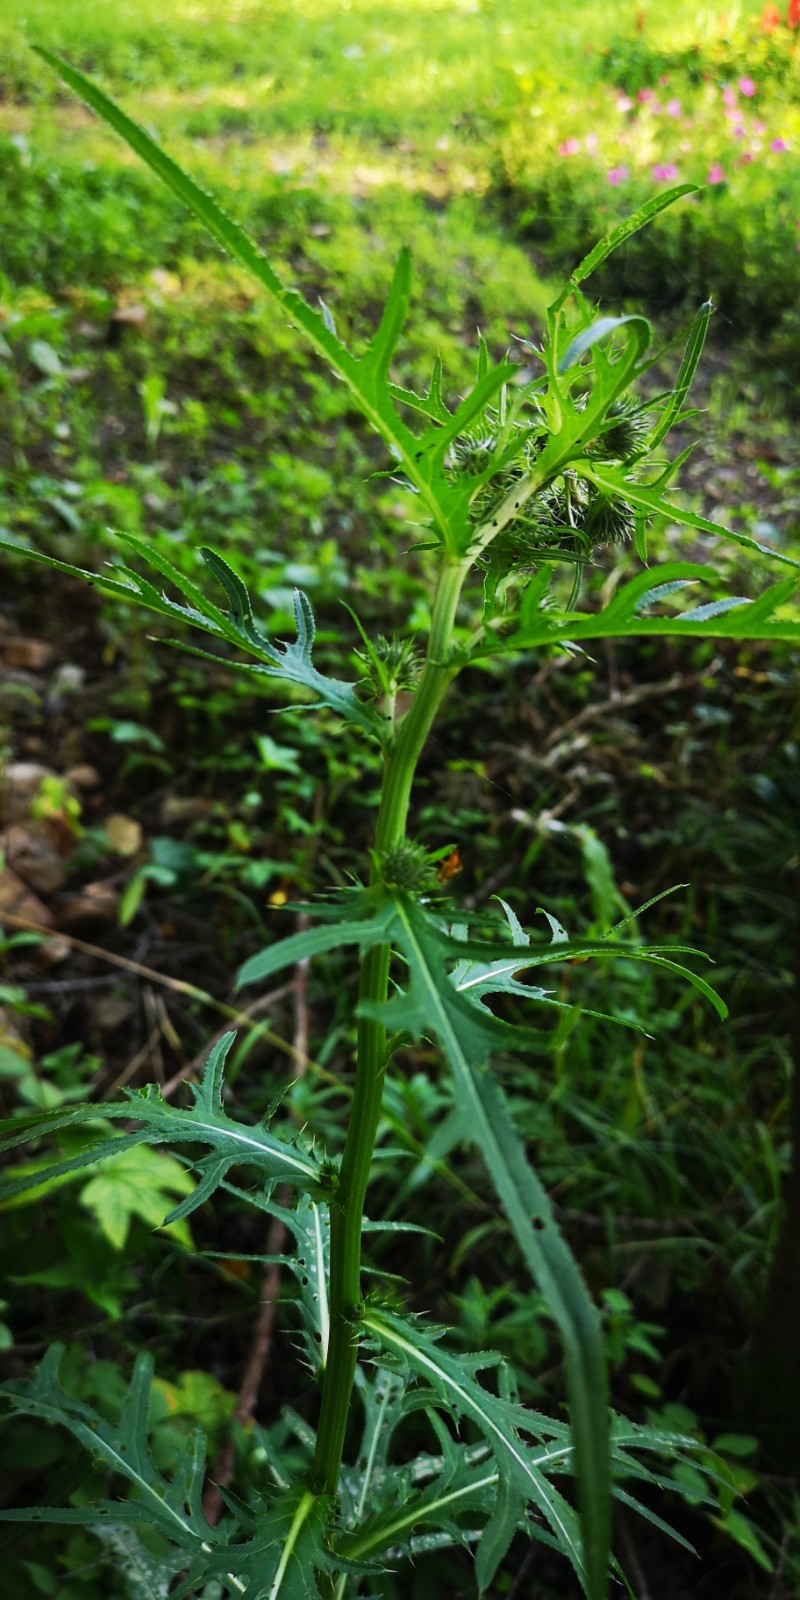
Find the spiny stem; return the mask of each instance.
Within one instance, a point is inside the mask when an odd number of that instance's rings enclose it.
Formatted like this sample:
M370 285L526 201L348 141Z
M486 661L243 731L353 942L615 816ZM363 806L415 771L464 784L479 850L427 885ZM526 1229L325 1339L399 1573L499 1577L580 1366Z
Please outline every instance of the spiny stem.
M312 1480L316 1492L336 1494L357 1359L358 1338L354 1323L361 1304L361 1239L364 1203L380 1112L387 1050L385 1026L371 1017L358 1018L355 1087L338 1185L331 1204L330 1339ZM414 698L387 759L375 837L376 859L404 840L412 785L418 760L443 697L457 669L451 660L454 619L467 568L464 561L446 564L441 571L434 601L426 662ZM380 1004L387 1000L391 947L381 946L368 951L361 962L359 1003Z

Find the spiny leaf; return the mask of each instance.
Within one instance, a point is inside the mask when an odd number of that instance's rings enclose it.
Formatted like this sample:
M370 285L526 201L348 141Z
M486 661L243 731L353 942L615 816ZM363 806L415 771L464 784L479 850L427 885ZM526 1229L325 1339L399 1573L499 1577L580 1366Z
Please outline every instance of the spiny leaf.
M403 247L398 257L385 307L379 325L362 358L362 373L368 373L385 377L405 322L408 311L411 281L411 255L407 247Z
M365 895L334 903L343 913L331 924L314 927L277 942L246 961L237 973L236 988L259 981L288 966L346 944L355 944L364 950L390 941L394 920L393 908L389 902L378 905Z
M214 575L224 588L230 600L229 622L247 646L268 657L272 665L253 667L250 671L301 685L314 694L318 704L327 706L371 734L383 733L382 723L374 709L359 700L354 685L325 676L314 667L312 660L315 626L312 608L306 595L300 590L294 591L294 612L297 637L295 643L274 647L256 627L250 598L246 587L227 562L212 550L204 548L200 551Z
M293 1487L268 1507L259 1508L256 1533L245 1541L223 1548L218 1546L209 1552L204 1569L204 1578L214 1573L225 1583L232 1569L236 1575L236 1591L243 1600L321 1600L316 1574L320 1569L337 1570L323 1540L329 1504L328 1499L314 1494L301 1483Z
M245 1166L258 1170L265 1183L283 1181L305 1190L318 1181L319 1163L296 1146L283 1142L263 1128L241 1124L220 1109L219 1090L221 1067L235 1037L233 1032L224 1034L212 1051L201 1085L193 1087L195 1106L184 1111L166 1102L154 1085L141 1094L129 1093L124 1103L45 1112L23 1120L10 1119L0 1129L7 1134L0 1150L8 1150L42 1136L94 1122L124 1119L142 1124L138 1131L102 1140L71 1157L55 1161L44 1169L15 1178L13 1167L0 1190L0 1196L6 1199L39 1185L45 1177L75 1172L104 1160L138 1144L204 1144L212 1152L201 1166L204 1177L189 1197L169 1215L173 1221L189 1214L203 1202L232 1167Z
M205 1521L201 1501L205 1462L205 1438L198 1430L189 1441L176 1478L170 1482L157 1469L149 1453L148 1434L149 1401L153 1371L152 1357L146 1351L138 1356L129 1388L122 1402L118 1427L109 1423L89 1405L68 1395L59 1382L58 1373L65 1346L52 1345L34 1378L3 1383L0 1391L18 1412L62 1425L108 1470L127 1480L136 1498L126 1502L104 1501L93 1508L40 1508L0 1511L0 1520L83 1522L100 1517L109 1523L149 1522L174 1543L191 1552L214 1544L219 1534Z
M581 461L579 470L582 475L610 494L619 494L635 507L640 507L652 515L659 514L676 523L691 527L719 538L732 541L746 549L755 550L795 569L800 569L800 560L774 549L747 535L723 528L696 513L663 500L657 489L640 483L627 475L624 468L607 467L594 462Z
M450 485L441 469L422 471L419 442L397 413L386 369L399 330L408 288L409 260L405 253L398 263L386 311L372 344L360 362L334 334L331 316L312 308L297 291L288 288L253 239L171 158L149 134L122 111L101 89L60 57L39 46L39 54L84 101L128 144L231 256L275 299L293 325L299 329L344 381L364 416L385 442L423 501L441 543L452 550L451 503Z
M470 1367L489 1364L487 1357L469 1359L452 1355L427 1336L418 1323L412 1327L391 1313L368 1309L360 1320L363 1329L378 1339L380 1346L429 1383L444 1402L462 1416L469 1418L480 1430L492 1450L500 1475L508 1479L520 1496L534 1504L546 1520L582 1582L585 1578L576 1515L542 1470L569 1451L569 1438L562 1426L528 1412L523 1407L491 1394L478 1383ZM557 1442L534 1448L523 1443L518 1432L520 1425L532 1433L554 1438Z
M335 1542L336 1552L353 1559L374 1558L385 1552L402 1550L412 1554L419 1548L414 1542L424 1528L431 1528L447 1534L447 1544L467 1543L467 1536L457 1520L469 1514L482 1513L484 1517L491 1514L492 1504L498 1490L499 1474L491 1462L480 1466L463 1465L456 1473L444 1472L441 1479L416 1492L409 1487L402 1495L402 1483L398 1484L398 1503L385 1510L374 1512L353 1531L340 1536ZM406 1475L406 1483L411 1476L410 1471Z
M651 452L661 443L679 417L694 376L704 345L710 317L714 308L711 301L707 301L700 307L691 327L681 364L673 389L670 393L660 420L647 443L647 451Z
M650 337L650 326L644 317L633 315L618 317L605 317L599 318L577 335L571 342L565 353L559 359L558 367L560 372L564 372L579 361L585 353L625 325L633 322L642 324L642 348L646 347Z
M523 597L517 630L478 647L474 655L479 657L600 638L666 636L772 639L800 643L800 618L779 614L792 600L798 588L798 579L788 578L773 584L754 600L731 596L681 612L660 616L642 615L649 607L661 603L689 585L714 580L716 573L703 564L684 562L665 563L656 574L647 570L620 587L609 605L596 613L582 612L555 614L540 610L536 593Z
M685 195L696 192L697 185L683 183L651 198L598 242L571 273L568 287L561 293L551 310L556 312L565 301L571 289L583 282L610 254L663 210Z
M318 1379L326 1365L330 1335L330 1225L329 1206L302 1194L293 1209L282 1207L271 1195L248 1192L228 1180L223 1180L222 1187L245 1204L254 1206L272 1218L279 1218L295 1239L297 1248L295 1254L272 1258L229 1251L227 1257L234 1260L278 1261L292 1273L298 1284L297 1306L301 1318L303 1343L308 1367ZM214 1251L214 1259L220 1259L219 1253Z

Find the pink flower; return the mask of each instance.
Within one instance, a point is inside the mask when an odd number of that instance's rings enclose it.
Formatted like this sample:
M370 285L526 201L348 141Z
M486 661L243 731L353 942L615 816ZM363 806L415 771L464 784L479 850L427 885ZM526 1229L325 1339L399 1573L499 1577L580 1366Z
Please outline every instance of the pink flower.
M676 181L679 177L679 171L677 165L673 163L658 163L652 169L652 174L656 181Z
M770 149L775 152L783 152L788 150L788 144L783 138L777 137L770 142Z
M725 174L722 166L718 163L714 163L710 168L707 177L707 184L714 185L725 182Z
M571 156L577 154L580 149L580 144L578 140L574 138L567 138L559 147L558 153L562 156Z
M623 164L610 169L607 173L607 182L612 186L618 186L629 178L629 168Z
M677 119L681 117L682 111L681 102L677 99L673 98L668 101L665 108L668 115Z
M738 81L738 86L741 93L744 97L749 98L753 97L757 91L757 87L753 79L748 76L743 76Z

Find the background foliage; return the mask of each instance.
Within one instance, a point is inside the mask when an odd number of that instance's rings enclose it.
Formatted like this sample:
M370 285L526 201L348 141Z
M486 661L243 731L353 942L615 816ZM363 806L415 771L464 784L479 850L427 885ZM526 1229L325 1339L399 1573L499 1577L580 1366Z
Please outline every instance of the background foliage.
M63 94L27 46L35 37L95 74L265 241L288 279L323 297L356 344L374 323L399 246L410 242L416 264L413 312L396 379L418 386L439 350L451 399L472 377L478 326L498 356L512 338L537 339L550 279L638 202L679 176L709 185L611 257L601 286L607 307L661 315L665 344L710 294L718 305L701 380L700 449L682 476L688 505L797 553L798 476L790 445L797 409L798 33L783 23L763 29L760 10L584 4L559 12L513 3L171 5L28 2L2 16L0 373L4 416L0 516L6 534L75 564L100 564L110 524L144 537L194 577L199 545L222 543L280 635L289 632L292 585L309 590L320 622L319 646L352 630L343 599L387 633L408 614L426 624L425 552L398 555L396 530L411 502L391 480L369 480L379 458L342 389L291 343L280 320L92 118ZM595 932L673 881L691 884L654 911L648 931L707 944L733 1019L724 1029L647 970L569 969L561 994L646 1016L653 1042L562 1019L531 1070L511 1062L506 1083L585 1273L604 1302L617 1405L634 1417L654 1412L718 1445L747 1501L722 1534L702 1515L685 1531L704 1551L703 1590L688 1556L682 1594L797 1593L792 1494L742 1382L744 1346L757 1323L788 1160L789 1013L799 791L796 663L782 649L651 641L521 668L513 682L477 668L462 682L427 758L417 802L418 835L433 849L458 841L465 867L453 890L469 910L499 891L522 916L544 902L569 926ZM39 763L32 788L5 800L5 860L62 934L122 961L67 944L55 966L11 919L27 911L7 890L1 1081L5 1109L51 1105L187 1071L232 1008L231 973L276 927L280 904L346 875L368 840L368 800L321 717L265 715L256 731L237 676L151 647L133 612L25 568L3 593L3 697L9 765ZM245 1214L200 1212L161 1235L150 1230L180 1195L186 1172L162 1153L137 1148L98 1178L55 1185L33 1228L26 1194L3 1215L9 1367L16 1374L57 1334L68 1344L61 1382L115 1421L135 1353L145 1345L157 1362L152 1418L163 1467L197 1419L223 1449L261 1295L262 1267L226 1259ZM422 1049L410 1050L384 1110L379 1199L437 1232L404 1239L400 1268L431 1287L423 1302L467 1349L501 1349L515 1358L538 1405L561 1389L550 1325L513 1277L511 1244L484 1201L479 1170L455 1142L448 1090ZM335 1146L342 1133L328 1076L347 1061L351 1040L336 968L316 964L236 1046L230 1081L238 1108L258 1116L287 1081L292 1048L315 1061L293 1091L293 1114ZM116 1592L122 1555L70 1528L16 1543L6 1558L11 1591L92 1600ZM14 1424L0 1457L3 1491L37 1499L43 1474L61 1497L91 1498L63 1437ZM275 1342L256 1416L285 1416L286 1450L302 1457L304 1394L288 1389L288 1357ZM233 1424L240 1490L269 1472L258 1423ZM419 1563L413 1594L468 1585L455 1554ZM657 554L703 560L702 539L663 525ZM662 1592L664 1552L644 1545L639 1582ZM631 557L620 552L591 578L608 595ZM375 1242L375 1271L399 1270L391 1236ZM730 557L731 586L747 593L747 558ZM523 1545L496 1592L505 1593L527 1558ZM542 1594L566 1590L539 1561ZM30 871L31 838L50 865ZM254 1257L266 1242L248 1219Z

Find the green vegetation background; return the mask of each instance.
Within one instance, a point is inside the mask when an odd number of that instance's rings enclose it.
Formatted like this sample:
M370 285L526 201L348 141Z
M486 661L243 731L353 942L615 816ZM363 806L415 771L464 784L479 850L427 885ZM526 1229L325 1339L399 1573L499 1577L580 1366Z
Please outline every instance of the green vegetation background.
M495 353L537 334L551 281L615 221L676 175L706 186L620 252L597 287L607 307L644 309L671 341L705 297L719 306L699 388L698 449L682 480L696 507L770 542L798 544L797 398L800 381L800 34L784 25L762 28L759 6L580 4L560 8L509 0L310 0L298 5L259 0L11 1L0 18L0 395L0 523L12 538L89 565L113 558L109 525L144 533L193 571L195 547L209 541L237 562L277 636L288 627L292 584L309 589L328 645L357 644L343 600L381 631L426 625L425 556L410 551L414 501L392 480L370 477L384 462L327 373L293 348L281 320L27 48L38 39L98 79L266 243L284 275L324 301L355 340L371 327L401 243L413 248L416 296L400 381L421 381L438 351L452 395L469 379L479 327ZM602 926L672 882L691 885L662 906L660 931L709 947L734 1017L725 1030L642 972L571 973L563 990L646 1017L656 1042L626 1042L593 1023L558 1028L518 1079L520 1115L592 1286L605 1300L618 1406L662 1411L711 1440L729 1437L749 1513L724 1541L706 1519L686 1530L705 1552L710 1595L758 1595L778 1560L786 1594L798 1592L786 1467L757 1445L759 1404L745 1393L743 1353L760 1317L788 1162L789 1024L800 780L796 662L780 651L665 647L519 665L510 679L477 673L459 689L428 758L417 806L418 835L431 849L458 842L464 865L453 894L475 906L497 891L530 918L542 902L573 929ZM371 794L325 722L246 701L234 677L151 646L139 617L21 568L3 582L3 632L56 646L50 666L4 675L5 755L50 769L33 807L66 837L67 877L45 901L61 930L167 978L161 985L75 950L51 973L7 926L0 1061L3 1110L101 1091L185 1070L221 1019L173 987L189 980L224 1005L236 965L272 930L281 901L347 879L369 840ZM165 1158L143 1150L114 1183L61 1189L38 1214L19 1206L4 1217L9 1359L15 1372L56 1334L70 1341L73 1385L112 1409L134 1351L147 1342L161 1375L163 1451L199 1416L221 1447L249 1346L261 1282L201 1253L230 1249L231 1217L156 1236L149 1229L185 1175ZM498 1346L516 1359L538 1404L560 1391L549 1327L513 1281L513 1255L464 1154L451 1153L457 1187L430 1171L423 1151L448 1110L431 1058L409 1051L388 1102L378 1186L386 1200L442 1233L405 1251L400 1267L467 1348ZM18 1544L8 1557L11 1592L90 1600L119 1592L112 1564L80 1533ZM309 977L308 1120L335 1146L342 1112L325 1075L348 1069L348 1008L338 969L323 966ZM63 1495L76 1491L59 1441L10 1429L0 1455L2 1493L45 1472ZM256 1115L286 1082L285 1049L249 1033L236 1062L236 1094ZM306 1403L276 1347L258 1415ZM431 1581L460 1593L465 1571L445 1557L412 1579L419 1600ZM291 1042L298 1015L289 994L269 1014L272 1035ZM265 1471L253 1433L237 1438L244 1481ZM631 555L610 553L589 584L614 585ZM64 776L82 765L98 775L78 801ZM663 527L662 552L688 554L685 534ZM555 1570L543 1572L541 1594L564 1594ZM747 593L747 566L731 557L731 579ZM655 1594L664 1555L645 1551Z

